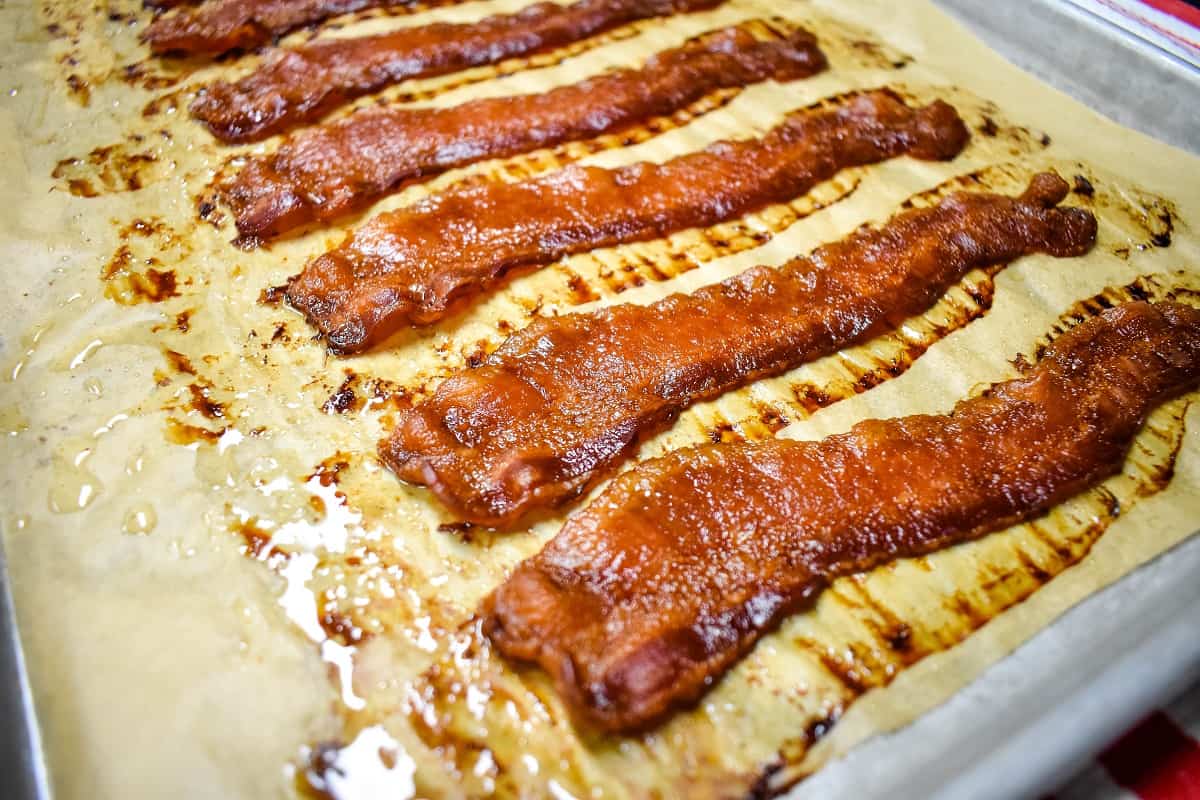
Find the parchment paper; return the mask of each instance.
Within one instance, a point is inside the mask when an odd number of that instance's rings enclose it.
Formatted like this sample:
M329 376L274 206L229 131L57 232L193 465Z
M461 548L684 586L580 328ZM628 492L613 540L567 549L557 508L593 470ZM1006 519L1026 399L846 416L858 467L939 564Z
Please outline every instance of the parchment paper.
M726 796L781 790L870 735L902 725L946 698L1079 600L1191 534L1200 515L1197 413L1185 397L1154 414L1121 475L1039 520L939 554L841 581L757 648L694 709L642 738L608 739L574 728L543 677L513 672L479 641L470 617L478 599L557 530L562 516L515 535L439 529L448 520L423 490L402 486L374 461L374 444L402 407L533 316L608 302L647 302L763 263L775 264L886 216L911 197L923 204L956 187L1018 191L1035 170L1053 167L1081 189L1068 202L1092 206L1102 221L1098 247L1084 259L1025 258L993 276L978 272L900 332L695 408L643 448L643 457L704 439L776 435L813 438L844 430L861 418L946 410L960 397L1015 374L1011 360L1102 304L1140 295L1196 301L1200 161L1113 124L1015 70L926 3L734 1L713 12L640 23L568 52L406 85L384 95L429 105L547 88L626 63L720 25L774 16L812 27L834 67L812 80L723 93L669 119L634 129L631 147L614 137L458 170L383 200L367 213L400 205L469 176L510 181L576 160L608 165L669 158L719 139L763 132L790 110L854 88L892 85L917 100L949 99L976 131L969 149L950 165L899 160L843 174L796 201L712 230L590 254L506 282L486 300L438 326L398 337L381 352L345 361L326 356L301 317L258 300L359 220L308 232L251 253L232 248L230 222L197 215L231 156L275 147L222 148L186 117L187 98L199 82L248 70L255 57L209 65L150 61L135 39L147 16L136 2L97 3L1 6L0 241L8 266L0 307L5 367L0 402L4 541L56 791L60 797L266 797L319 787L335 795ZM344 35L440 19L473 19L524 5L503 0L393 16L370 13L319 35ZM842 400L820 409L813 392Z

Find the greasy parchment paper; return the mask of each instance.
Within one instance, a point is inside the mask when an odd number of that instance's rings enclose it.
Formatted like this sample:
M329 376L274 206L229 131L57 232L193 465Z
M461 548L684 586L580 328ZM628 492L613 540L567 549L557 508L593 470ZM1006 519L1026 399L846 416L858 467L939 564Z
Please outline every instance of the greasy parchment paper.
M949 99L976 130L971 146L950 165L901 160L845 172L804 197L717 228L585 255L507 281L484 301L433 328L399 336L378 353L346 360L327 357L299 316L258 300L357 222L305 233L250 253L231 247L232 225L204 204L231 156L275 147L221 148L185 115L196 84L247 70L256 56L211 65L150 60L135 39L147 16L132 0L83 3L10 3L0 8L0 193L7 290L0 297L4 369L0 401L4 541L55 790L67 797L261 797L320 791L335 795L724 796L781 790L872 734L896 728L939 703L1080 599L1190 535L1200 514L1197 412L1187 397L1160 408L1137 441L1123 473L1037 520L959 547L841 581L757 647L695 708L647 735L614 740L574 728L542 675L511 669L487 650L470 618L478 599L557 530L561 517L514 535L454 529L422 490L400 485L373 460L374 443L402 408L535 315L618 301L645 302L796 254L956 187L1018 191L1033 171L1054 167L1080 189L1067 202L1092 206L1102 222L1096 251L1081 259L1026 258L996 273L974 272L930 312L889 336L694 408L642 449L642 457L710 438L821 437L868 417L943 411L964 395L1009 376L1053 331L1132 295L1196 301L1200 160L1112 124L1012 68L926 3L737 0L711 12L640 23L567 50L385 91L392 100L434 105L547 88L629 62L717 26L767 17L808 25L820 37L833 69L810 80L719 93L678 114L611 137L458 170L379 202L390 209L465 178L514 180L576 160L608 165L658 159L769 128L786 112L851 89L890 85L917 100ZM501 0L391 16L372 12L288 37L343 35L440 19L469 20L525 4Z

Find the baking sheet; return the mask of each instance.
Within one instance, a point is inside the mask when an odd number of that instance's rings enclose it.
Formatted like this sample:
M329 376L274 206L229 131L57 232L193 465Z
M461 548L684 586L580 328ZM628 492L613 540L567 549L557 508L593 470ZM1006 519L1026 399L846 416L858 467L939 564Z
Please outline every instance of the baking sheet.
M112 192L127 176L99 173L103 201L44 193L53 160L103 147L123 134L132 92L106 82L92 52L79 52L78 64L53 62L96 33L94 7L55 23L75 33L50 45L25 5L1 8L14 40L4 57L16 91L1 117L6 142L30 144L7 153L5 250L14 265L13 282L33 290L4 297L6 356L27 362L17 384L39 403L5 403L0 415L8 429L4 482L16 588L56 781L62 796L178 795L181 774L195 796L261 796L288 792L296 770L331 762L350 777L391 782L394 789L429 777L441 757L410 726L420 702L404 692L438 690L428 665L454 644L475 596L554 530L553 522L519 538L458 542L434 530L440 519L415 492L374 496L360 485L382 479L361 462L342 486L351 503L304 478L336 454L322 442L368 453L379 418L328 419L319 405L346 378L341 362L323 360L286 313L256 306L257 289L284 277L329 240L319 233L254 255L231 252L218 232L199 227L178 238L171 227L194 218L194 194L221 156L202 140L168 144L139 192ZM1113 525L1087 558L959 646L903 672L899 681L858 701L817 748L795 760L827 759L869 730L892 728L941 698L1071 605L1187 531L1187 488L1196 486L1194 419L1171 486ZM1125 134L1015 77L924 8L818 3L816 9L869 29L918 59L899 79L918 88L946 68L977 94L1001 100L996 117L1053 132L1055 153L1088 152L1090 161L1131 170L1138 184L1178 200L1181 220L1195 219L1196 163ZM1088 257L1089 272L1058 285L1041 277L1044 259L1013 266L998 278L994 308L953 336L936 343L903 377L792 425L785 435L821 435L862 416L944 407L973 385L1005 375L1005 358L1027 349L1069 303L1133 273L1129 263ZM555 763L544 741L527 746L547 790L568 790L581 775L620 780L623 768L669 787L717 792L722 774L734 785L769 762L772 732L810 712L750 691L734 677L700 711L682 716L660 735L622 745L592 766ZM697 285L757 261L774 262L889 212L901 200L967 168L998 162L1005 146L1035 161L1037 136L1014 128L951 168L888 164L859 176L860 183L821 187L836 203L820 214L793 207L794 225L757 215L776 237L767 247L701 263L669 286ZM833 52L844 70L792 88L754 90L637 147L594 156L599 163L658 157L767 124L778 112L844 88L847 77L866 85L893 80L894 56L849 46ZM318 589L338 587L337 537L367 540L366 553L389 559L401 592L421 590L416 610L372 601L362 620L393 626L358 648L338 644L308 611ZM197 282L190 296L206 298L187 336L153 330L177 322L182 300L116 309L93 278L122 244L113 233L141 213L171 224L132 241L137 258L164 256ZM215 374L237 377L249 403L217 383L211 388L244 424L221 442L162 445L167 416L204 425L183 403L159 405L179 379L171 375L146 402L147 386L158 385L164 336L213 357ZM775 8L735 3L707 21L638 29L648 41L619 41L544 73L520 72L509 85L488 81L435 95L431 102L542 87L661 46L738 12L776 12ZM525 297L553 289L553 274L517 281L453 330L408 343L405 354L432 347L451 363ZM290 522L292 557L267 565L238 553L255 539L230 500L263 503ZM678 430L650 445L649 452L705 435L715 415L738 422L747 393L687 415ZM1194 239L1184 227L1169 250L1138 252L1131 267L1164 275L1195 260ZM270 331L281 318L289 342L270 371L258 370L246 342L247 329ZM45 89L73 74L92 84L89 110L72 107ZM485 786L505 753L474 750L463 786ZM772 642L738 671L778 682L782 674L761 659L786 649ZM354 361L355 370L404 377L406 367L384 357ZM464 701L494 705L496 685L473 684ZM26 329L57 303L57 327L41 334ZM388 534L408 537L385 547L364 519L382 520ZM262 415L265 402L272 430L260 439L243 433ZM707 738L705 716L745 742ZM651 285L621 295L642 302L667 287ZM468 3L448 14L470 16L497 7ZM26 496L25 481L50 488L50 498ZM929 47L953 40L970 59ZM174 117L165 127L181 140L189 125ZM267 393L298 398L297 406L271 405ZM568 730L553 730L565 745L587 747ZM130 37L117 31L113 48L121 55ZM428 569L440 561L454 566L453 575ZM278 477L286 487L256 499ZM1154 534L1142 547L1129 531ZM297 388L294 373L317 377ZM147 506L159 520L146 532ZM413 199L419 188L381 206ZM938 560L952 570L959 553ZM654 258L654 247L628 249Z
M0 540L0 669L6 677L0 685L0 717L6 723L0 731L0 767L4 771L6 796L16 800L41 800L49 797L49 783L42 752L42 744L16 621L8 579L7 560Z
M900 731L871 740L796 788L794 799L904 797L932 799L1044 797L1075 775L1080 767L1146 715L1200 679L1200 643L1194 634L1200 621L1200 590L1180 578L1200 569L1200 543L1193 539L1080 604L946 703Z
M1193 538L1078 605L941 706L901 730L871 740L801 784L788 796L796 800L823 798L1013 798L1046 796L1151 709L1162 705L1200 679L1200 585L1193 579L1200 567L1200 541ZM1109 117L1195 153L1200 147L1193 110L1200 99L1200 73L1123 30L1050 0L1015 5L956 0L935 0L1010 61ZM1101 62L1094 55L1101 48L1107 55Z
M1158 4L1144 0L1068 0L1073 4L1092 16L1129 33L1195 68L1200 67L1200 14L1184 5Z
M1132 33L1087 12L1077 3L1042 0L1020 3L991 3L974 0L936 0L937 5L953 15L1010 61L1117 122L1194 153L1200 150L1200 136L1188 98L1194 99L1197 91L1197 68L1139 38Z

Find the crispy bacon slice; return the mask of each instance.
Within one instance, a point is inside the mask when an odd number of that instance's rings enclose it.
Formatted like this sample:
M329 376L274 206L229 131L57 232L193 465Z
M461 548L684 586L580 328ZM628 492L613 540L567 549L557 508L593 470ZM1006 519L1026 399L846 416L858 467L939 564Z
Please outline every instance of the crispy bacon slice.
M209 0L201 5L157 18L146 29L143 38L157 54L170 52L198 55L215 55L234 49L249 49L267 42L291 30L334 16L377 7L411 4L417 0ZM191 3L186 0L159 0L153 4L160 8L168 8Z
M806 605L832 578L953 545L1029 518L1119 470L1132 440L1149 410L1200 383L1200 310L1185 305L1135 302L1108 311L1061 336L1027 374L958 404L950 415L864 421L845 433L814 442L774 440L758 444L720 444L685 450L645 463L622 475L586 510L572 517L540 554L524 562L483 604L484 630L506 656L540 664L578 715L609 731L629 731L649 726L674 709L694 702L765 633Z
M798 111L761 139L722 142L662 164L640 163L618 169L572 166L542 178L511 184L496 182L435 195L427 201L376 217L349 237L340 247L313 260L288 288L289 301L306 313L335 353L358 352L380 341L405 324L427 324L442 317L455 299L481 287L509 268L550 263L565 254L658 237L690 227L713 225L758 207L796 197L844 168L875 162L907 153L924 159L949 159L960 151L970 134L954 109L942 101L916 111L888 91L874 91L857 96L834 111Z
M664 428L687 406L763 376L777 374L876 335L928 307L971 268L1007 262L1034 251L1071 257L1089 251L1097 233L1094 216L1079 208L1054 208L1069 189L1058 175L1042 173L1018 199L990 193L954 193L935 207L904 212L879 229L866 229L777 268L757 267L688 295L676 294L648 306L625 304L590 312L538 319L511 337L478 368L461 371L444 381L429 400L406 413L380 449L383 460L404 480L428 486L459 519L494 527L511 527L533 512L557 506L586 489L628 455L643 438Z
M295 123L310 120L349 100L406 79L449 73L564 45L640 19L713 7L724 0L581 0L569 6L543 1L510 15L496 15L473 23L438 23L370 36L322 41L274 53L261 68L235 83L219 81L203 90L190 109L221 140L233 142L256 141Z
M365 204L405 181L485 159L510 155L618 129L653 116L672 112L719 88L743 86L769 79L784 81L809 76L826 64L810 33L798 31L784 40L760 41L744 29L735 27L712 33L652 57L641 69L619 70L539 94L483 99L444 109L383 109L362 111L345 120L304 131L284 143L273 155L251 160L222 192L243 237L263 237L284 231L315 219L326 220Z

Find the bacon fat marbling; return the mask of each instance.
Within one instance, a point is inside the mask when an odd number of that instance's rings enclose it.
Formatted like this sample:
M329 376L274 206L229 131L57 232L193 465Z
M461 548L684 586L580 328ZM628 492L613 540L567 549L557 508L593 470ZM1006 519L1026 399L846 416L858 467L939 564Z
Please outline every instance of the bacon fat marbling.
M154 52L199 55L216 55L234 49L249 49L265 43L293 29L331 17L371 8L412 4L416 0L209 0L202 4L157 18L146 29L144 38ZM155 3L159 7L183 5L177 0Z
M927 553L1028 519L1118 471L1143 420L1154 407L1200 381L1200 310L1179 304L1134 302L1108 311L1061 336L1026 374L960 403L947 415L867 421L821 441L774 440L757 444L721 444L679 451L624 472L588 509L572 517L540 554L522 563L483 605L484 630L505 655L542 665L577 715L613 732L644 728L697 699L780 620L804 607L832 579L895 559Z
M801 30L782 40L760 41L743 28L735 27L712 33L650 58L641 68L618 70L542 93L482 99L442 109L381 108L362 111L344 120L308 129L283 142L275 153L250 160L221 192L243 237L268 237L316 219L328 220L366 204L406 181L486 159L516 154L567 141L614 131L657 115L671 113L717 89L743 86L769 79L784 81L805 77L823 69L825 61L812 36Z
M436 195L427 201L375 217L339 247L313 260L288 288L289 301L308 315L334 353L358 352L380 341L403 325L430 323L442 317L454 301L477 290L509 268L547 264L566 254L659 237L690 227L713 225L774 202L793 199L843 169L906 154L925 159L954 158L969 137L965 126L952 107L940 101L916 111L887 91L866 92L834 110L796 112L762 138L718 143L700 152L678 157L662 164L640 163L618 169L572 166L542 178L512 184L494 182Z
M275 52L256 71L234 83L219 81L205 88L190 109L220 139L231 142L252 141L266 137L296 123L310 120L349 100L406 79L450 73L571 43L636 20L715 6L722 0L580 0L568 7L552 2L536 3L515 14L494 16L472 23L437 23L369 36L327 40Z
M632 452L641 440L672 422L685 407L759 377L779 373L874 336L923 311L972 268L1008 262L1032 252L1071 257L1087 252L1095 241L1096 219L1082 208L1057 208L1069 187L1059 176L1042 172L1019 199L991 193L956 193L931 208L904 211L879 229L865 229L777 268L758 267L689 294L675 294L650 305L621 304L592 312L540 318L512 336L478 368L460 371L443 382L430 399L404 414L380 450L385 461L404 480L429 486L458 519L495 527L512 527L531 513L554 507L579 494Z

